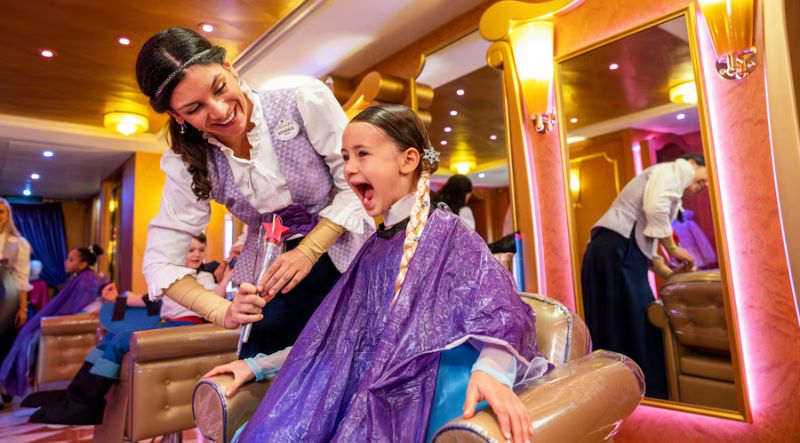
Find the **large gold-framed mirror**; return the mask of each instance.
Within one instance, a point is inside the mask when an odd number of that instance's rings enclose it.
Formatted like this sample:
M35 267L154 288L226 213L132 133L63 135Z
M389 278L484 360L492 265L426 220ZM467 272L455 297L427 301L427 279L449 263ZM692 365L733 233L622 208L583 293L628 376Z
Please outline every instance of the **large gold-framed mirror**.
M567 203L576 292L576 306L589 327L595 349L605 349L631 356L644 371L647 387L647 404L741 420L748 419L739 344L728 267L711 146L695 38L695 12L688 8L556 59L556 84Z
M428 129L432 144L441 152L440 168L431 180L435 201L437 194L445 199L457 189L465 185L465 177L470 181L471 189L465 208L453 208L487 243L497 258L520 279L520 254L516 254L514 207L510 174L509 151L506 140L502 73L486 64L486 54L489 43L482 38L477 29L473 29L423 53L422 67L416 80L420 84L429 85L434 91L432 103L429 108L431 119ZM460 204L454 201L449 206Z

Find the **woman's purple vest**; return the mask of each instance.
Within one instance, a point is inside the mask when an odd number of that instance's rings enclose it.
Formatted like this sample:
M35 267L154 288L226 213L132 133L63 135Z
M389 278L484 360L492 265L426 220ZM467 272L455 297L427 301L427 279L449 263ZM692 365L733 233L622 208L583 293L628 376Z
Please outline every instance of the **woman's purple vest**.
M332 202L334 188L333 179L324 158L314 149L302 124L303 120L296 103L297 89L257 91L271 137L281 120L289 120L300 124L300 131L294 138L285 141L272 137L272 144L278 160L278 168L286 180L293 203L288 207L275 212L290 229L290 236L297 234L305 235L316 225L318 213ZM234 269L233 278L234 284L245 282L253 283L260 265L257 250L257 238L261 222L271 222L273 213L261 213L246 200L236 186L228 160L222 151L209 144L207 161L210 180L212 184L211 195L214 200L223 205L235 216L248 225L247 235L243 249ZM341 271L347 268L364 241L372 232L366 229L362 236L347 231L329 248L328 253L336 267Z

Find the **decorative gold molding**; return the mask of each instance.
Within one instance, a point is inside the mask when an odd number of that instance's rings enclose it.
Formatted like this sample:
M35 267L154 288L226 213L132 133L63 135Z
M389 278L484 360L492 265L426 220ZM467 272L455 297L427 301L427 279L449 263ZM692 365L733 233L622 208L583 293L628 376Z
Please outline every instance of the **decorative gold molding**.
M615 190L618 195L620 191L620 177L619 170L618 161L608 156L606 152L597 152L599 153L590 154L573 158L569 160L570 165L574 164L578 164L582 162L598 158L602 158L607 162L612 164L614 172L615 184Z
M417 83L414 79L403 79L373 71L366 75L356 87L349 99L342 106L346 114L351 118L374 102L406 104L417 112L425 123L430 123L431 117L428 111L433 99L433 89L429 86Z

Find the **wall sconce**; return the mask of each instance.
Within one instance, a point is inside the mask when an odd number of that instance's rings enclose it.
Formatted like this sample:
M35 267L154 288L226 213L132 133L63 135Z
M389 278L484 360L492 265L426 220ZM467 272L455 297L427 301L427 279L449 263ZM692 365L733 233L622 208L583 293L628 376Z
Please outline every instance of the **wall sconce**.
M698 0L701 11L708 26L717 59L716 66L718 75L726 79L742 79L749 75L755 68L757 60L754 39L755 6L756 0Z
M689 81L687 82L681 83L674 86L669 89L669 96L670 102L678 104L696 104L698 101L696 86L694 81Z
M149 127L149 123L147 117L141 114L124 112L109 112L104 115L104 126L108 129L116 131L126 136L146 131Z
M545 133L553 129L556 122L556 116L551 106L550 99L554 72L553 59L553 26L552 22L534 21L515 27L509 36L512 47L527 110L534 122L534 128L539 133Z
M572 198L572 202L573 208L577 208L581 207L580 201L581 193L580 169L576 168L570 168L569 184L570 192Z

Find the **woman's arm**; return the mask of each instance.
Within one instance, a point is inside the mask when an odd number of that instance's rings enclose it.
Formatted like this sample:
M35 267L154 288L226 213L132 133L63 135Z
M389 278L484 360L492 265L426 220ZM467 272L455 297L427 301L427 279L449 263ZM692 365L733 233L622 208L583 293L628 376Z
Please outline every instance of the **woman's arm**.
M27 321L28 309L28 293L32 288L29 281L30 269L30 263L31 247L27 240L22 237L17 237L18 241L18 251L16 263L11 263L11 272L17 285L20 305L15 320L15 325L20 328Z

